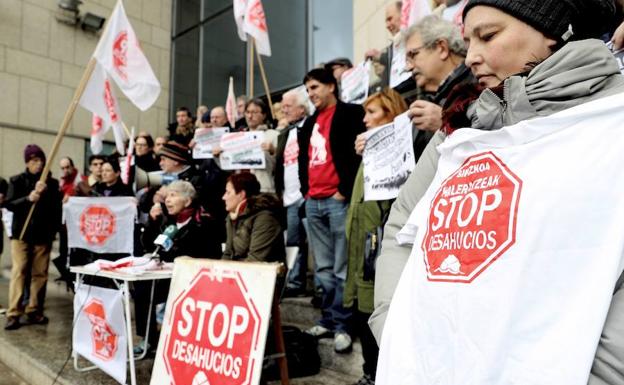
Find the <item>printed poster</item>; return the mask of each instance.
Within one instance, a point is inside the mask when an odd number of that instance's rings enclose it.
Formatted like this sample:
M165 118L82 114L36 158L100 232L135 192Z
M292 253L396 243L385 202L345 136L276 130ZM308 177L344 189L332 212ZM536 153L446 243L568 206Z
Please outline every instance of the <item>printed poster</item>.
M226 133L221 137L220 146L223 152L221 153L219 158L222 170L253 169L262 169L266 168L265 152L260 148L264 140L264 132L260 131Z
M194 159L213 159L212 149L219 146L221 138L224 134L229 132L229 127L217 127L213 128L201 128L196 130L194 137L195 144L192 155Z

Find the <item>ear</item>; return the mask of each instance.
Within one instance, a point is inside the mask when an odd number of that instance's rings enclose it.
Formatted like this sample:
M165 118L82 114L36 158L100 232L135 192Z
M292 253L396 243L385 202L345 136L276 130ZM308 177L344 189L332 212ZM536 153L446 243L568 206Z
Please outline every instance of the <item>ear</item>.
M439 54L441 60L446 60L450 57L451 53L449 47L448 41L444 39L440 39L442 40L438 40L436 44L436 48Z
M185 202L184 207L187 208L192 204L192 199L190 198L186 198Z

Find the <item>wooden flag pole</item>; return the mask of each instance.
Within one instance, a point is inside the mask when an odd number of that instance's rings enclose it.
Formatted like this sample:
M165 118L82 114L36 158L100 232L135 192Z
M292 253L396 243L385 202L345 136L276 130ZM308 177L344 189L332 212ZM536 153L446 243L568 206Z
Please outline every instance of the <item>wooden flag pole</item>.
M254 55L255 39L252 37L248 35L248 38L251 39L251 43L250 52L251 58L250 73L249 92L248 99L252 99L254 95L254 74L255 60Z
M89 61L71 102L66 112L59 130L56 137L40 178L39 182L45 182L51 167L56 156L63 138L68 128L77 107L96 65L96 59L93 56ZM23 240L26 231L33 214L36 202L33 202L18 239Z
M256 50L256 54L260 70L263 83L267 97L272 117L272 119L275 119L275 113L272 101L271 94L268 84L268 83L261 56L257 49ZM252 43L254 47L255 45L255 40L252 40Z

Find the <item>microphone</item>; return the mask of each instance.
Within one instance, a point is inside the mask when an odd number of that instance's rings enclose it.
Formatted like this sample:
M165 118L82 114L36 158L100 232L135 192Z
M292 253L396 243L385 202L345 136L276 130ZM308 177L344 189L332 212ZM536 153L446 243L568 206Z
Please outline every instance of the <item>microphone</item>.
M151 258L156 258L160 259L159 253L161 250L168 251L172 248L173 244L173 238L179 230L176 225L169 225L153 242L156 247L155 251L151 254Z

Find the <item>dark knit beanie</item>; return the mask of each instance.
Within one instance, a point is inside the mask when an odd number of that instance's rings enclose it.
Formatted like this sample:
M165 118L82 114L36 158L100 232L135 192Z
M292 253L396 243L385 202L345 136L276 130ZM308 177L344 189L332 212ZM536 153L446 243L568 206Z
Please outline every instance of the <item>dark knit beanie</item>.
M165 143L158 153L157 155L166 157L187 165L192 164L192 158L188 147L184 145L178 143L174 141L170 141Z
M599 38L607 32L612 31L615 27L615 18L616 8L613 0L469 0L463 11L464 19L470 9L478 5L494 7L526 23L547 36L561 43L573 40L581 40L591 38Z
M30 144L25 147L24 152L24 160L26 164L28 162L32 159L36 157L40 158L45 164L46 159L45 155L43 151L38 145L34 144Z

